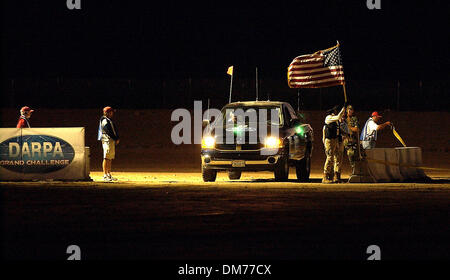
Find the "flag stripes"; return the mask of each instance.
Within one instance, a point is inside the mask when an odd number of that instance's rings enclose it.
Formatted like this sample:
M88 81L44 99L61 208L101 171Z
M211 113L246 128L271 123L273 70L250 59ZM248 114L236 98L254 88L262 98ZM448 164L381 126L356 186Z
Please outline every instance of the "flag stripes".
M342 63L342 59L340 54L339 45L327 50L319 51L313 54L302 55L295 58L288 67L288 85L292 88L314 88L327 87L339 85L343 85L345 83L344 70Z

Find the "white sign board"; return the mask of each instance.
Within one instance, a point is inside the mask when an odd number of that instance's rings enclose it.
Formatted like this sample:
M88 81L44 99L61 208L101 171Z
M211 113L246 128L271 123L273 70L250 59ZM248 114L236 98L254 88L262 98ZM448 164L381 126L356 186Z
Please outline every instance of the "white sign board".
M73 127L70 128L0 128L0 180L44 180L48 179L75 180L81 180L86 179L85 136L85 127Z

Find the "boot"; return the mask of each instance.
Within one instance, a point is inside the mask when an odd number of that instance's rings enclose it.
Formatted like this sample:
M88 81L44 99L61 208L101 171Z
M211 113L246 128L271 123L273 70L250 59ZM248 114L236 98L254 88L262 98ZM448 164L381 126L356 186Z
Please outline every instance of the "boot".
M326 173L324 173L323 176L322 183L325 184L331 184L332 182L332 180L330 174Z
M333 183L342 183L343 181L341 179L341 173L339 172L335 172L334 175Z

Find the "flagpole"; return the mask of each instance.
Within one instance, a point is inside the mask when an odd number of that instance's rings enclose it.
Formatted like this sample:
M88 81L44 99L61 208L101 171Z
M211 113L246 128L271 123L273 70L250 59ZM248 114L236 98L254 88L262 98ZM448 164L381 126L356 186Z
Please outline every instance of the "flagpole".
M347 103L347 96L346 91L345 80L343 84L342 87L343 85L344 97L345 103ZM340 45L339 41L337 39L336 43L337 43L336 47L339 47Z
M233 73L231 74L230 87L229 99L229 103L231 103L232 89L233 77L234 73L234 69L233 68Z
M346 90L345 81L342 86L343 86L344 95L344 99L347 104L347 97Z
M207 110L208 114L207 115L207 119L210 120L210 115L209 110L210 104L210 100L208 97Z
M337 40L337 45L334 46L326 49L317 51L316 53L322 52L326 52L335 48L339 46L340 46L339 40L338 42Z

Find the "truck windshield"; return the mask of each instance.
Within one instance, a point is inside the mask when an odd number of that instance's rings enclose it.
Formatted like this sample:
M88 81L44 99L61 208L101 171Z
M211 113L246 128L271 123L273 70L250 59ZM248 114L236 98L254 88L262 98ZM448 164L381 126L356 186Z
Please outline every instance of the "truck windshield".
M268 106L262 107L247 107L225 108L222 111L222 123L224 126L235 125L248 125L252 123L256 123L265 122L269 125L280 125L282 121L281 118L280 108L275 106Z

